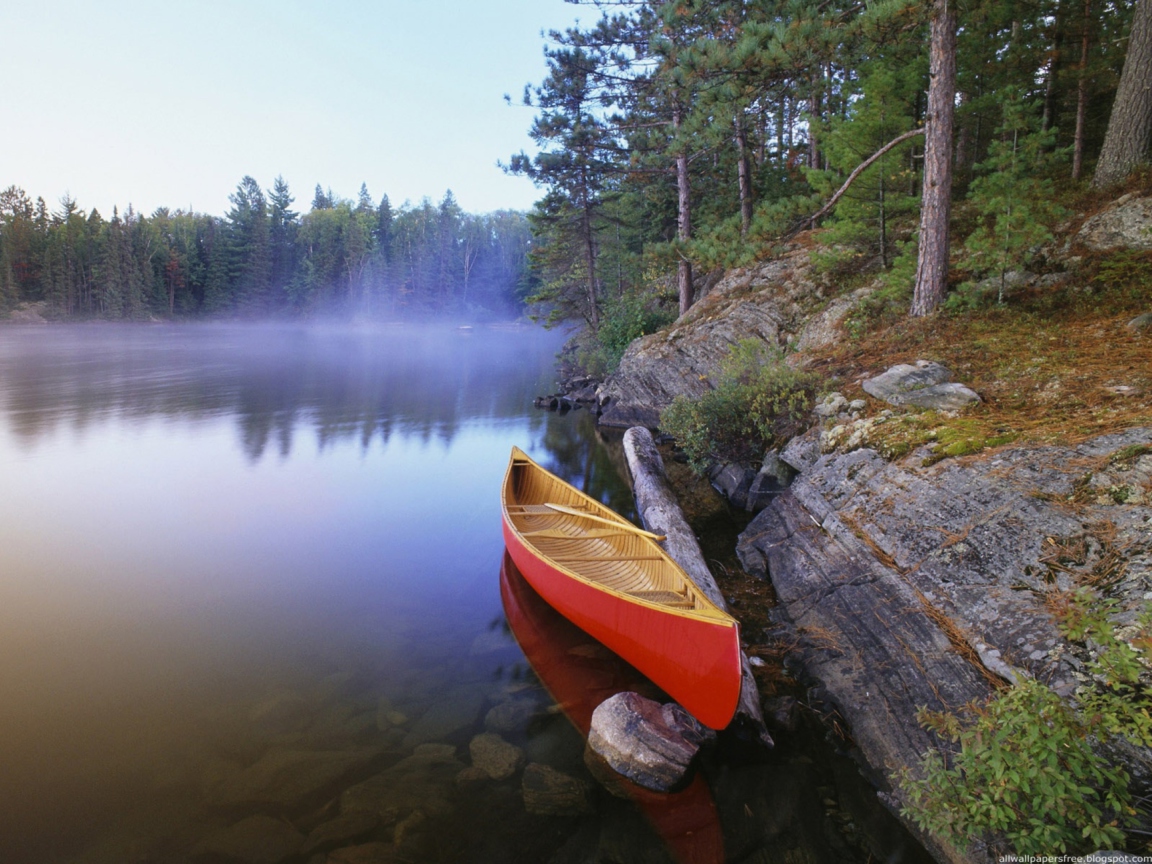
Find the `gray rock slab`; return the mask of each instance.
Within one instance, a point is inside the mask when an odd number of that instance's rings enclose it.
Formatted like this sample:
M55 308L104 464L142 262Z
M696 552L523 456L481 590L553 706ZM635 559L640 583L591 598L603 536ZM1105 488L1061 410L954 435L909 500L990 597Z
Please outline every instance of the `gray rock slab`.
M683 782L702 742L709 739L709 732L676 705L663 705L633 692L622 692L607 699L594 710L588 738L588 746L605 759L615 771L636 784L653 791L662 792L671 791Z
M349 750L314 750L274 749L248 768L224 780L213 788L207 798L210 806L226 809L248 809L280 814L298 813L317 805L341 785L363 774L387 757L387 752L374 746Z
M522 750L506 741L497 734L486 732L474 737L470 743L469 749L473 765L486 773L493 780L504 780L514 775L524 762L524 755Z
M1137 333L1143 333L1152 330L1152 312L1145 313L1134 318L1125 325L1127 329Z
M1119 248L1143 250L1152 249L1152 197L1132 198L1125 196L1085 222L1075 238L1082 244L1095 251L1103 251Z
M921 360L914 364L897 364L880 375L862 381L862 388L870 395L896 406L909 405L929 409L955 411L982 400L975 392L961 384L949 382L950 374L946 367L934 362Z
M1126 571L1110 592L1125 610L1140 607L1152 572L1152 503L1137 495L1121 505L1110 490L1143 488L1149 476L1141 448L1152 442L1152 429L1143 428L1096 438L1072 447L1034 447L995 451L977 459L947 460L925 468L915 456L891 464L869 449L823 455L810 464L790 488L752 521L740 539L738 553L747 571L771 577L789 628L803 647L798 653L807 675L840 713L882 791L900 767L915 767L932 741L913 719L920 706L954 709L991 691L985 672L1013 680L1023 671L1066 695L1076 687L1075 646L1064 643L1043 601L1048 589L1071 586L1069 574L1047 566L1059 544L1087 541L1086 576L1106 552L1096 534L1104 524L1113 527L1112 549L1124 549ZM1152 777L1147 754L1132 753L1123 764L1133 777ZM1069 508L1070 495L1093 489L1098 482L1102 492L1095 500ZM941 860L968 860L954 850L936 851ZM952 623L948 634L933 623L941 616ZM899 804L898 791L884 790L889 800Z
M600 387L601 425L625 428L637 425L655 429L661 412L679 395L695 399L710 390L733 346L748 338L781 348L797 340L806 324L826 305L819 289L810 281L808 251L797 248L776 259L750 268L730 271L680 319L668 329L631 342L614 374Z
M239 864L279 864L296 856L302 848L304 837L287 821L262 815L256 815L214 832L203 839L193 852L193 859L207 861L222 859Z
M592 812L591 786L583 780L540 763L531 763L524 770L522 777L522 791L525 808L530 813L537 815L552 815L569 816Z

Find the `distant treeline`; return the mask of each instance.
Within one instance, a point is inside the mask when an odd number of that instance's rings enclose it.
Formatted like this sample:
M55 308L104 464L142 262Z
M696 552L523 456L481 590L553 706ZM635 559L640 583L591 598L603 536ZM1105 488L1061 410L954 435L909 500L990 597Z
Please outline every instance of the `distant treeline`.
M0 193L0 315L22 302L44 301L55 315L71 318L138 319L150 317L267 316L317 313L389 316L426 312L442 313L503 312L515 307L523 291L531 232L524 214L505 210L479 216L462 211L449 191L437 205L428 200L393 208L386 195L375 204L363 184L356 201L339 198L317 185L309 213L297 213L287 183L279 176L267 194L251 176L245 176L230 199L232 207L225 218L159 207L151 216L114 209L110 221L94 209L85 215L68 195L54 211L13 185Z

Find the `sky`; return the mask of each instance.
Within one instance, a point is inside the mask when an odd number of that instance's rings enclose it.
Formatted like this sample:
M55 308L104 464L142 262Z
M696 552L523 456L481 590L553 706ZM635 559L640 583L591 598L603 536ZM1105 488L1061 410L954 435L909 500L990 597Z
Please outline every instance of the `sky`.
M5 82L0 118L0 189L15 184L55 209L66 192L86 211L94 207L109 217L114 205L147 214L162 206L223 215L229 208L228 198L244 175L251 175L267 190L279 174L289 183L298 210L308 210L316 184L353 200L364 182L375 202L386 192L394 206L427 196L438 202L449 188L465 210L527 209L540 195L528 179L504 175L496 164L522 149L535 152L527 132L534 114L519 102L525 83L540 83L546 71L541 30L569 27L580 17L590 22L594 10L555 0L151 0L1 0L0 5L0 81Z

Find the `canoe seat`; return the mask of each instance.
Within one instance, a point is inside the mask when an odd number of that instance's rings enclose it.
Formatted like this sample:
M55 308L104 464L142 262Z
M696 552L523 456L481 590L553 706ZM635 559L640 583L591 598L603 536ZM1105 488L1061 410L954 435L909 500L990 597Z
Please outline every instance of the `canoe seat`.
M633 590L625 592L631 596L668 606L684 608L692 608L695 604L691 598L672 591L662 590Z

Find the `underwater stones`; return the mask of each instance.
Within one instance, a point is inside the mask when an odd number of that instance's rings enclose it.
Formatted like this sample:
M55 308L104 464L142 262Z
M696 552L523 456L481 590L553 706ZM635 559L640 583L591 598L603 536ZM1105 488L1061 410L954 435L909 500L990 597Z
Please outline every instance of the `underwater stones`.
M484 726L488 731L498 733L508 733L526 728L529 722L539 711L538 703L534 699L523 697L513 697L497 704L488 711L484 719Z
M673 789L683 781L701 744L716 736L674 703L663 705L632 692L624 692L608 698L594 710L588 740L589 747L605 759L616 772L647 789L663 792Z
M194 861L216 861L221 859L242 864L279 864L294 857L301 849L305 838L287 821L257 814L231 826L212 832L191 853Z
M259 810L278 813L299 812L313 806L341 785L353 779L358 773L365 772L386 754L382 749L369 747L349 750L321 751L286 749L273 749L257 762L237 774L228 777L211 789L207 797L208 804L217 808Z
M336 850L327 857L326 864L391 864L400 860L398 853L393 844L380 842L373 842Z
M494 780L502 780L513 776L524 761L524 755L522 750L506 741L495 733L483 733L473 738L469 746L473 766L482 770L486 775Z
M403 741L405 747L414 747L427 742L444 740L472 726L477 720L487 696L487 687L478 683L456 688L441 698L434 701L420 718L414 721L410 731Z
M861 386L870 395L895 406L910 405L928 409L955 411L981 401L976 393L963 385L949 381L951 375L947 368L935 362L920 360L915 365L897 364L880 375L863 381Z
M531 763L525 768L522 779L522 791L525 809L534 815L577 815L592 811L591 789L585 781L540 763Z
M300 852L305 855L330 849L365 836L374 830L381 821L377 814L364 810L359 810L342 814L333 819L319 825L308 834Z
M455 757L456 748L451 745L430 743L418 746L413 753L382 772L345 790L340 797L340 812L367 811L379 814L383 821L391 823L418 809L429 814L448 813L451 809L448 799L455 786L455 778L466 766Z

